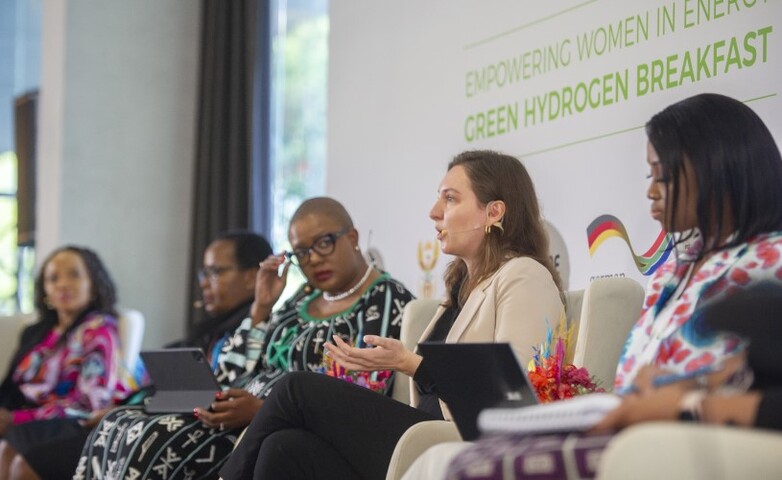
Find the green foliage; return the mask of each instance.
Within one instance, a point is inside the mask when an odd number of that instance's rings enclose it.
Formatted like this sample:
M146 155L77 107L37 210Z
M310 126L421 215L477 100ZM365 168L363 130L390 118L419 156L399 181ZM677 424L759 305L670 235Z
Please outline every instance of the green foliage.
M274 217L273 244L279 249L288 249L287 230L291 214L304 199L322 194L324 190L325 164L329 20L326 14L302 17L284 33L275 39L273 64L277 66L273 80L273 117L276 129L275 144L273 197ZM284 301L306 280L298 268L290 268L286 289L279 301Z
M0 314L10 314L15 312L16 308L15 296L17 289L16 273L17 269L17 248L16 244L17 224L17 204L15 195L17 182L17 162L15 154L10 151L0 153L0 206Z
M13 151L0 152L0 315L7 315L15 313L19 310L23 312L30 312L34 309L32 296L33 288L34 255L31 249L20 250L17 246L17 202L16 198L17 182L17 159ZM17 271L21 267L22 275L22 284L18 286ZM21 287L21 305L17 305L17 291Z
M312 196L312 190L323 191L322 184L325 156L327 92L328 38L328 17L323 16L301 22L292 29L284 39L283 58L284 66L283 70L284 80L278 84L282 89L283 101L280 122L282 141L281 158L278 158L278 178L281 177L286 199L293 197L299 200Z

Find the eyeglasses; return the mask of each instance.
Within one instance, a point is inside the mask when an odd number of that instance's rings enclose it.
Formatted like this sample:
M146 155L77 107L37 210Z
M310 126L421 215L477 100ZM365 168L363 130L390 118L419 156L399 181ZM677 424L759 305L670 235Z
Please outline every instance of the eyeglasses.
M226 272L238 268L234 266L207 266L209 267L204 267L198 270L197 275L199 282L203 282L206 278L211 282L217 282L222 274Z
M290 252L285 253L286 258L295 265L300 266L304 266L308 264L310 259L310 253L313 251L322 257L330 255L334 252L336 240L347 233L350 229L346 228L337 232L323 235L317 238L310 247L296 249Z

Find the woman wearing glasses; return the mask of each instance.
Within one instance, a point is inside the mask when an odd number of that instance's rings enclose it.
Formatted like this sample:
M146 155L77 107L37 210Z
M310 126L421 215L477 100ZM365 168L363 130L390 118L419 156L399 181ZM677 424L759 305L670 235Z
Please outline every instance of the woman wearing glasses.
M403 306L414 297L403 285L366 262L358 245L358 233L344 207L332 198L314 198L304 202L294 214L288 233L292 251L270 256L261 262L255 281L255 299L250 309L250 316L223 345L223 356L235 369L220 369L219 376L229 388L216 393L214 403L194 410L193 415L146 415L140 410L125 409L122 413L112 412L87 442L74 478L176 478L199 479L214 478L232 450L237 437L262 406L265 398L287 372L302 371L322 373L356 383L383 394L391 389L391 372L347 373L324 357L324 343L335 335L361 349L364 335L399 337ZM309 282L273 313L272 308L281 296L291 263L301 269Z
M256 297L251 309L252 320L259 325L268 324L262 352L263 368L243 390L233 389L223 392L209 408L197 409L196 415L205 425L219 429L243 428L248 424L276 383L288 372L305 371L328 374L385 393L390 390L392 372L388 370L370 373L346 372L324 356L324 343L336 336L358 348L368 347L363 339L365 335L399 338L402 308L414 297L402 284L367 263L358 246L358 233L344 207L332 198L320 197L305 201L294 214L290 223L289 235L292 251L270 256L261 263L256 282ZM272 308L279 298L286 284L287 272L291 264L299 267L309 282L303 287L277 311L272 314ZM248 404L246 408L236 406L237 402Z
M455 257L444 274L449 294L424 333L422 340L453 342L509 342L524 365L532 357L532 347L544 341L547 321L553 325L563 312L558 275L548 256L548 244L532 181L519 159L490 151L479 151L462 153L452 161L440 185L438 197L430 212L443 252ZM395 444L409 427L421 421L451 418L427 369L426 359L414 351L406 350L400 341L368 335L363 340L375 348L357 348L336 335L327 337L329 355L350 370L364 372L395 370L413 377L416 384L412 407L321 375L291 373L280 380L246 431L242 441L220 472L223 479L307 479L384 478Z

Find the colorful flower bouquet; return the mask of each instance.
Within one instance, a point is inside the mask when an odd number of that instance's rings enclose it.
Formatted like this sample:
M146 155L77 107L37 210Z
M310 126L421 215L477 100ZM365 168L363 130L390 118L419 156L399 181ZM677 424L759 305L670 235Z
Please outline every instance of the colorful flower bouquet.
M595 377L590 375L586 368L580 368L570 363L566 363L566 358L573 357L569 353L573 329L565 326L566 321L563 317L554 333L549 325L546 340L542 345L533 348L535 353L528 368L528 376L532 385L535 389L541 404L573 397L579 395L596 392L605 392L605 389L600 387L600 383Z

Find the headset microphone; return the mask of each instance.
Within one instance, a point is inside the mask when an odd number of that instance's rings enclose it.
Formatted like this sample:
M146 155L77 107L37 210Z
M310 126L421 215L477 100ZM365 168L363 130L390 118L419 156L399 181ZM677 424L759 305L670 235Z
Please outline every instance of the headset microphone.
M459 231L456 231L452 232L446 229L441 230L441 234L444 236L456 234L458 234L470 232L477 230L483 229L483 226L479 225L478 225L473 228Z

